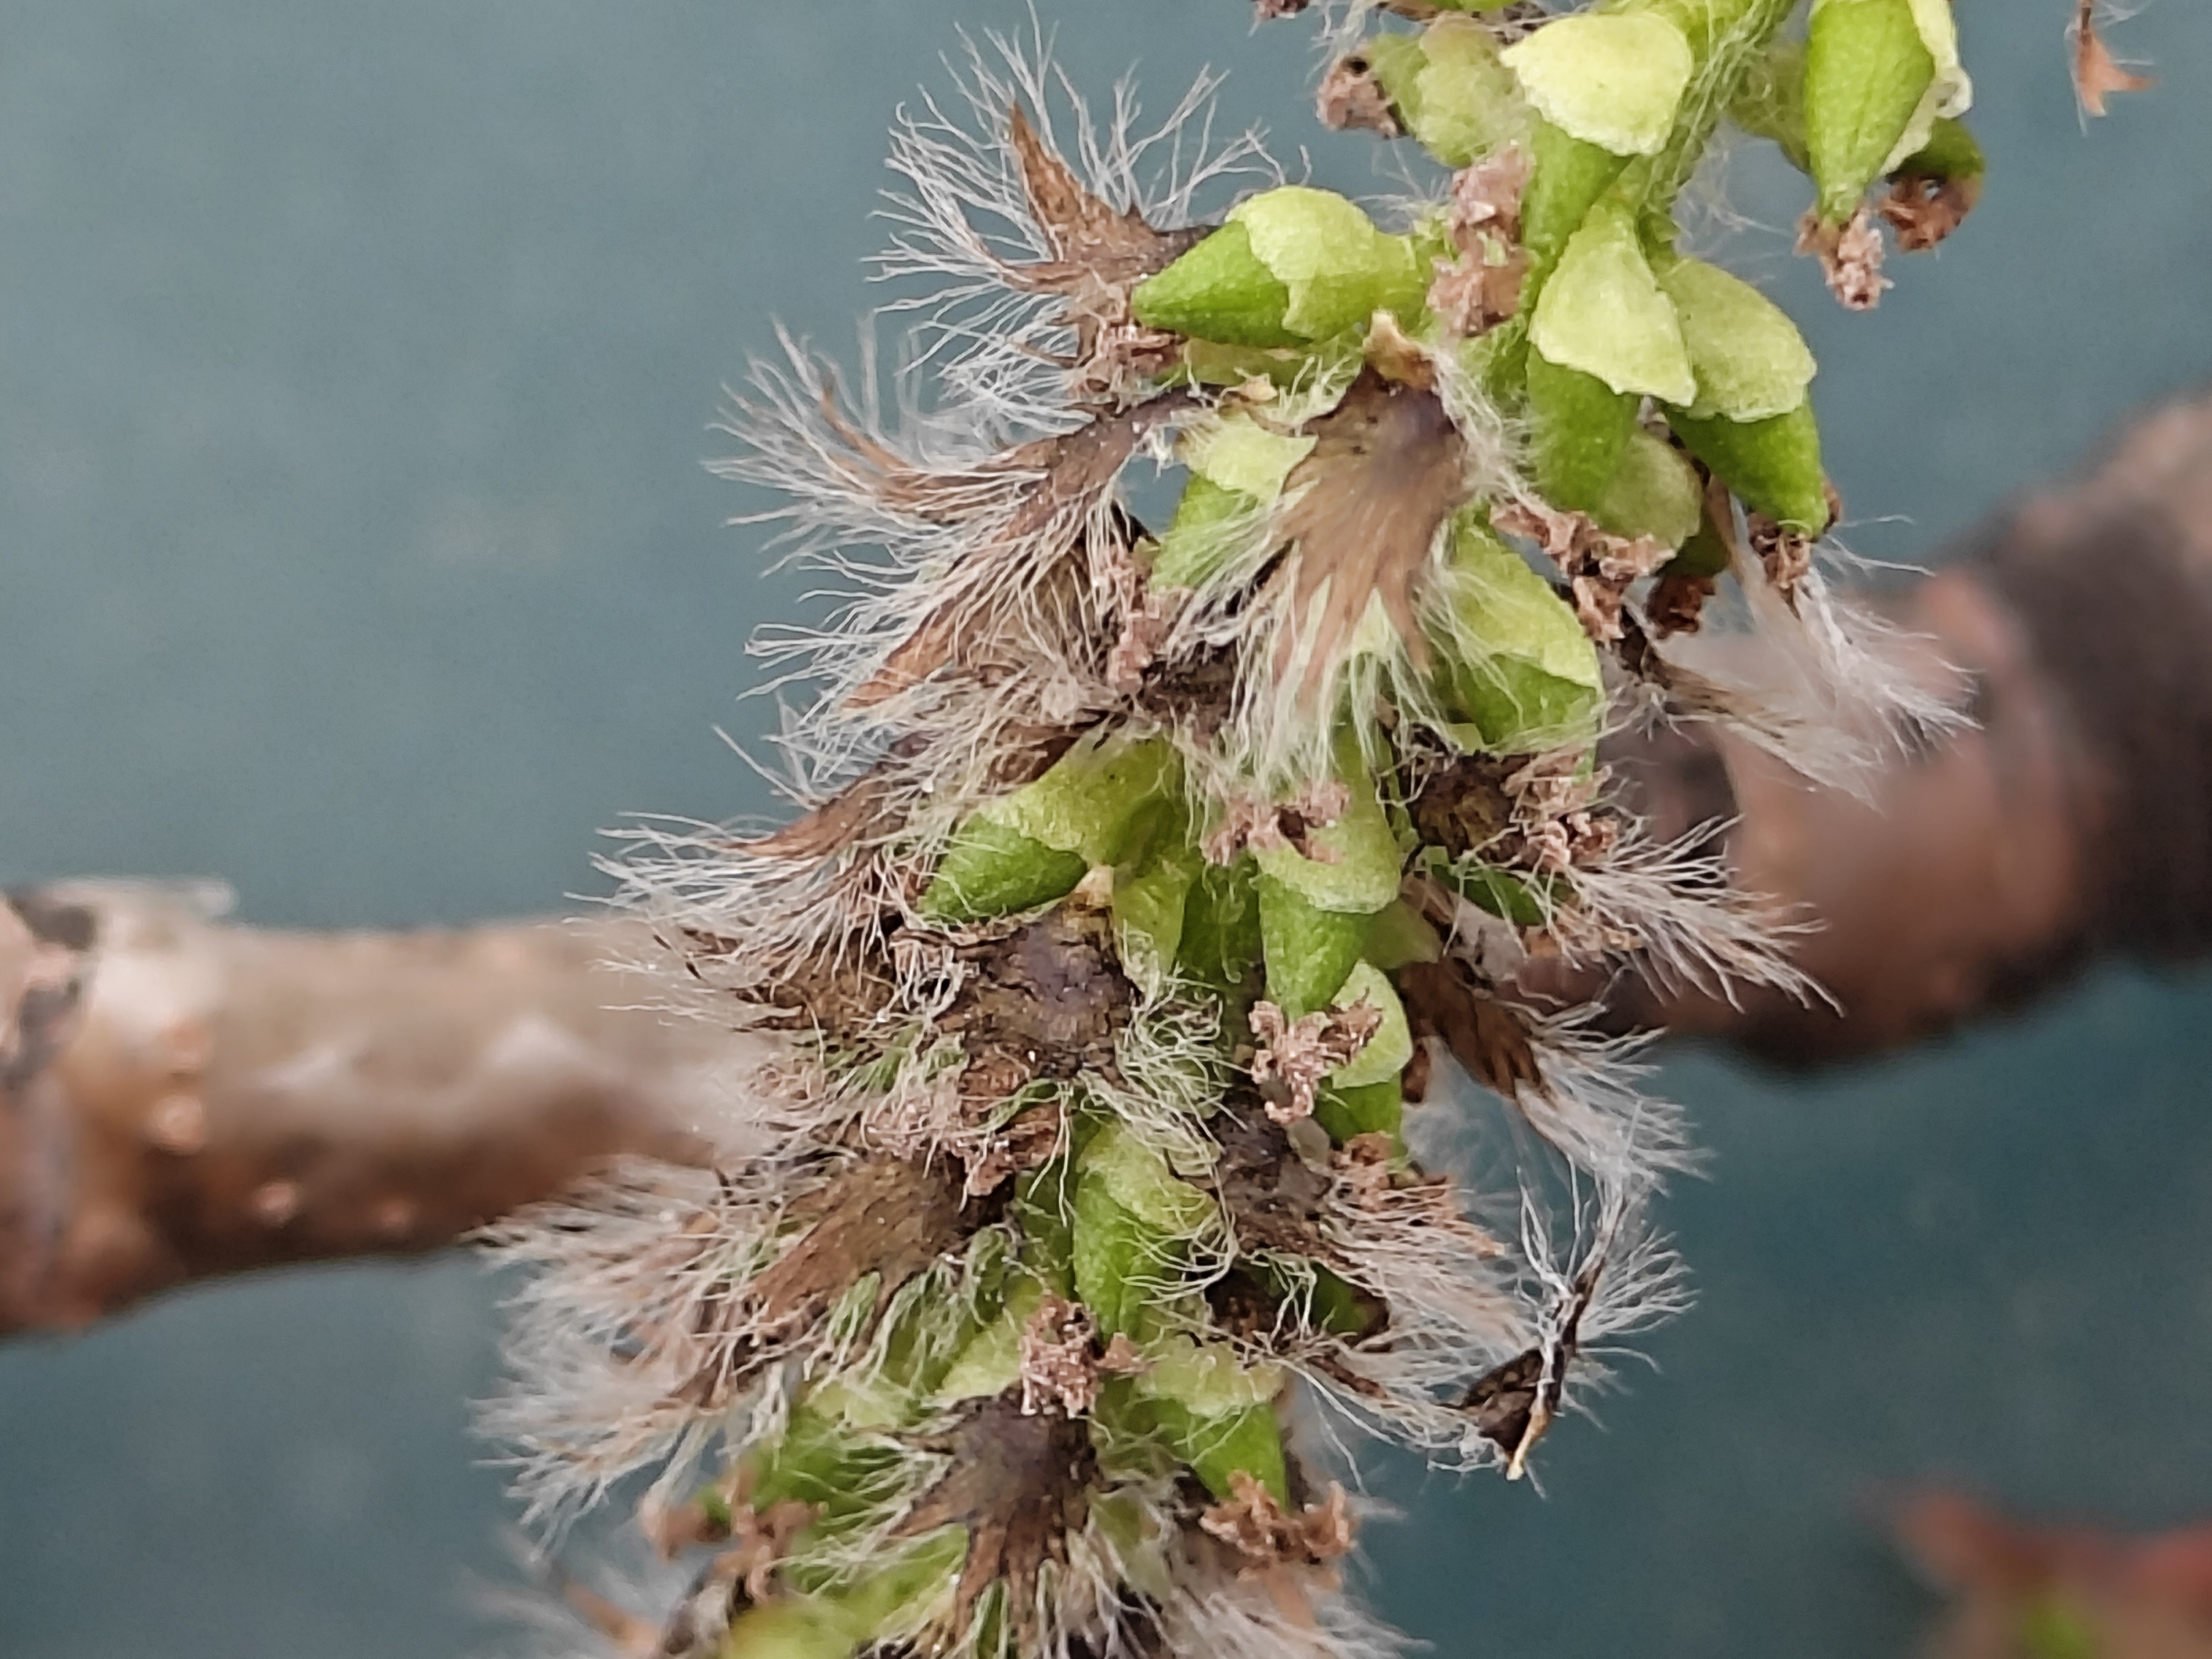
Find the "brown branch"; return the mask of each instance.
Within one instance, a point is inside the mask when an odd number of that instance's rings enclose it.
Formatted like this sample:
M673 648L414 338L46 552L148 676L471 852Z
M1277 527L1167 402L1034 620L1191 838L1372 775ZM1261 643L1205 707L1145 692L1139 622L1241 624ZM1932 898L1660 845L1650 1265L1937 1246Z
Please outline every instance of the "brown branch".
M1926 635L1925 651L1972 675L1978 729L1893 768L1877 781L1871 803L1814 788L1729 738L1666 738L1634 757L1662 829L1738 815L1728 847L1741 884L1807 907L1820 925L1797 959L1835 997L1839 1011L1754 994L1741 1008L1694 996L1666 1003L1626 990L1615 1010L1620 1022L1721 1037L1781 1063L1807 1064L1883 1051L2024 1001L2106 955L2169 962L2200 956L2212 941L2212 398L2166 406L2138 422L2085 476L2001 513L1968 538L1942 573L1918 583L1891 607L1902 623Z
M183 1281L290 1261L434 1249L621 1152L699 1158L716 1120L715 1071L745 1040L711 1027L605 1007L635 992L597 963L651 948L630 924L496 924L456 933L304 935L217 923L183 889L88 883L12 894L0 906L0 1332L81 1325Z

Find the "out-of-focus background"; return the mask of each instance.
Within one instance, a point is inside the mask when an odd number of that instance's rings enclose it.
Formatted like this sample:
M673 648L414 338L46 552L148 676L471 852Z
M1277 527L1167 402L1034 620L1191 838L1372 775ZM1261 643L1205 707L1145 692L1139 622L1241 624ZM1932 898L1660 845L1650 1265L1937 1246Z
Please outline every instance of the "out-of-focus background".
M227 876L249 921L310 927L446 922L554 908L594 890L593 832L639 809L717 817L769 804L713 730L759 731L742 641L800 586L764 574L759 532L720 526L748 502L704 474L719 392L783 324L838 348L853 341L886 123L969 27L1029 27L1019 0L775 5L744 0L393 0L349 7L224 0L5 0L0 21L0 882L94 872ZM2018 1504L2158 1526L2212 1510L2212 979L2107 972L2021 1024L1809 1083L1677 1051L1662 1083L1690 1102L1713 1164L1668 1206L1703 1290L1698 1310L1648 1344L1657 1370L1544 1448L1542 1491L1379 1466L1406 1522L1369 1534L1376 1599L1440 1653L1825 1659L1902 1653L1929 1607L1864 1519L1882 1483L1945 1479ZM465 1421L494 1375L495 1289L468 1261L272 1276L176 1294L85 1337L0 1346L0 1654L9 1659L457 1659L494 1641L478 1590L510 1579L499 1477ZM1964 0L1959 9L1992 174L1981 210L1941 255L1905 260L1876 315L1844 316L1787 248L1799 187L1748 155L1729 173L1729 202L1753 221L1729 254L1808 321L1831 459L1868 551L1922 559L2009 492L2060 469L2134 404L2212 376L2212 9L2168 0L2112 33L2120 54L2154 58L2167 83L2083 132L2067 85L2064 0ZM1073 76L1101 92L1134 59L1159 108L1202 63L1234 71L1224 104L1340 187L1389 188L1371 143L1328 138L1308 119L1309 30L1251 31L1243 0L1036 0Z

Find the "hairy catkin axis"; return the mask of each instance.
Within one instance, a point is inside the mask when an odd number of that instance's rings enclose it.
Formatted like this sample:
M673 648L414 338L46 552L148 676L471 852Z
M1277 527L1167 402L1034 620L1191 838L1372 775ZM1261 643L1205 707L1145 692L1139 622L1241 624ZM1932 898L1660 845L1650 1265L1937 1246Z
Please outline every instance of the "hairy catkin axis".
M1848 303L1874 297L1866 194L1889 178L1906 246L1935 240L1979 175L1946 0L1814 0L1803 38L1784 38L1788 0L1620 0L1597 11L1425 3L1346 51L1325 83L1325 115L1419 143L1453 173L1397 228L1328 191L1279 183L1235 195L1257 145L1201 155L1207 87L1149 131L1126 95L1097 123L1042 63L994 40L894 135L897 232L886 271L931 280L896 418L795 347L734 411L735 475L781 488L798 553L854 579L827 625L764 642L803 700L781 736L810 811L755 837L666 837L628 866L633 890L724 1019L761 1033L771 1055L750 1079L767 1140L708 1176L644 1164L501 1233L507 1253L540 1267L518 1310L516 1383L497 1410L537 1515L554 1521L643 1470L654 1537L696 1565L677 1613L636 1626L638 1651L786 1659L879 1656L1353 1655L1392 1646L1339 1591L1356 1510L1307 1460L1352 1424L1516 1478L1617 1339L1681 1305L1674 1265L1645 1208L1688 1152L1677 1114L1638 1092L1632 1051L1509 988L1532 955L1705 988L1802 986L1776 950L1776 924L1691 840L1661 845L1616 800L1595 744L1630 714L1732 720L1817 775L1838 777L1948 710L1886 673L1883 635L1829 595L1812 555L1833 519L1797 330L1754 289L1674 246L1673 202L1724 120L1777 141L1814 180L1807 234ZM1427 1156L1440 1048L1496 1099L1470 1126L1522 1179L1502 1200L1466 1192ZM1698 628L1729 583L1729 614L1778 639L1788 680L1754 692L1658 642ZM1120 482L1146 455L1183 471L1173 516L1140 523Z

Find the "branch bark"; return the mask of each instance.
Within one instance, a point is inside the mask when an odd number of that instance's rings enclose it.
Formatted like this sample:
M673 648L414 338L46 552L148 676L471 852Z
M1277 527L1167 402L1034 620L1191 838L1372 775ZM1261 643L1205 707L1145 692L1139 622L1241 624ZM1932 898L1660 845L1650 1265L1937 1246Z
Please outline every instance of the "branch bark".
M183 1281L287 1262L432 1250L623 1152L697 1161L743 1131L742 1103L718 1093L753 1039L620 1005L632 994L597 964L654 953L644 930L629 922L495 923L456 933L308 935L223 925L183 889L80 883L14 894L0 908L0 1334L81 1325ZM1972 676L1978 728L1885 775L1868 802L1814 787L1727 736L1673 733L1619 757L1663 830L1733 817L1726 847L1743 885L1807 908L1823 923L1798 954L1839 1007L1618 992L1615 1023L1710 1036L1782 1064L1813 1065L1885 1050L2026 1000L2106 955L2179 961L2212 943L2212 399L2154 412L2080 479L1997 514L1946 569L1899 596L1893 609L1929 655Z
M650 951L641 929L624 922L493 924L455 933L311 934L263 931L215 921L203 892L151 884L68 884L9 895L0 907L0 1333L79 1326L185 1280L289 1262L432 1250L624 1152L696 1161L737 1130L732 1103L717 1096L717 1078L746 1039L705 1024L617 1006L636 991L601 964Z

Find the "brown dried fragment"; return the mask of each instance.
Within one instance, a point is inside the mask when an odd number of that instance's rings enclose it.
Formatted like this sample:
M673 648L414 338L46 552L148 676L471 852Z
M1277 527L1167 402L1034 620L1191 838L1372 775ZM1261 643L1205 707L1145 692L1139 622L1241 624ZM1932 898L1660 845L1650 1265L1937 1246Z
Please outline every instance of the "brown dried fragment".
M1087 1416L1096 1401L1100 1376L1095 1320L1085 1308L1049 1293L1042 1298L1020 1334L1018 1370L1022 1413L1029 1417L1054 1408L1071 1419Z
M23 890L0 895L0 1109L9 1104L9 1097L23 1091L67 1047L78 1025L96 927L93 912L85 907L58 902L35 890Z
M1146 674L1170 636L1186 596L1185 590L1152 590L1147 573L1127 543L1117 538L1092 548L1092 579L1095 588L1107 598L1119 622L1119 631L1107 659L1106 680L1112 691L1132 696L1143 689Z
M1085 548L1093 511L1150 431L1191 407L1190 395L1180 388L1118 413L1098 415L1072 432L1024 444L996 459L1000 470L1032 475L1019 501L990 532L987 547L969 552L971 560L1036 543L1036 563L1046 571ZM844 701L856 710L873 708L942 672L977 677L1000 665L1006 645L989 633L993 597L963 593L930 613ZM1091 548L1087 554L1091 565L1109 564L1118 555ZM1049 573L1029 578L1042 586L1052 580ZM1062 574L1082 580L1071 568Z
M1521 201L1529 172L1528 157L1518 145L1510 145L1462 170L1455 176L1449 225L1458 257L1451 262L1438 261L1428 296L1429 306L1450 331L1470 337L1480 334L1517 313L1529 258L1519 243Z
M1484 1259L1502 1255L1504 1246L1463 1213L1454 1181L1446 1174L1425 1174L1401 1166L1396 1137L1376 1131L1353 1137L1332 1154L1331 1163L1339 1181L1339 1198L1348 1208L1399 1229L1413 1228L1450 1239L1452 1249Z
M869 1274L879 1275L881 1302L926 1268L961 1235L961 1192L951 1172L939 1164L878 1158L855 1164L789 1206L788 1218L813 1224L735 1295L702 1307L706 1326L695 1333L707 1356L675 1395L705 1409L726 1404L760 1362L759 1340L811 1325L851 1285Z
M1429 649L1417 618L1417 603L1442 527L1468 495L1464 443L1434 392L1389 380L1371 368L1364 368L1336 409L1306 427L1316 446L1287 476L1279 544L1291 550L1268 586L1271 598L1287 589L1287 611L1273 665L1278 682L1287 681L1306 652L1299 693L1309 704L1376 595L1416 665L1426 666Z
M1258 21L1267 21L1297 15L1308 9L1313 0L1254 0L1255 17Z
M1843 226L1823 221L1817 209L1809 210L1800 222L1795 252L1817 257L1832 294L1848 309L1861 311L1875 308L1882 291L1895 285L1881 274L1884 245L1867 210L1862 205Z
M967 1171L963 1190L969 1197L982 1197L994 1191L1009 1177L1048 1164L1060 1150L1065 1123L1061 1110L1054 1104L1042 1104L1024 1110L1000 1130L984 1135L977 1144L959 1149Z
M1076 334L1076 350L1069 366L1073 389L1079 397L1104 395L1168 367L1182 351L1179 336L1142 327L1129 312L1129 295L1137 283L1166 266L1206 234L1207 226L1163 231L1151 226L1136 210L1116 210L1086 190L1063 159L1053 151L1018 105L1008 112L1008 142L1019 167L1030 210L1052 250L1052 259L1006 268L1008 283L1022 291L1060 295L1066 302L1060 319Z
M900 1538L917 1537L955 1522L967 1526L970 1541L945 1627L958 1634L969 1631L977 1603L994 1582L1005 1581L1005 1606L1015 1651L1030 1651L1036 1644L1038 1581L1047 1563L1066 1564L1067 1538L1085 1526L1097 1468L1086 1424L1056 1413L1025 1413L1015 1390L979 1404L951 1433L931 1445L949 1457L945 1473L920 1499L896 1530Z
M1983 182L1978 176L1948 178L1899 171L1890 177L1888 191L1876 203L1877 210L1892 228L1900 251L1908 252L1925 251L1936 246L1959 228L1978 202Z
M1285 1126L1312 1115L1320 1084L1332 1073L1355 1058L1382 1024L1382 1012L1364 998L1348 1008L1320 1010L1289 1022L1277 1006L1264 1000L1255 1002L1249 1018L1259 1046L1251 1063L1251 1075L1261 1091L1268 1118Z
M1507 1479L1518 1480L1523 1475L1528 1455L1555 1419L1563 1398L1566 1370L1577 1352L1579 1324L1592 1298L1603 1263L1601 1256L1577 1274L1555 1333L1545 1342L1494 1368L1474 1383L1461 1404L1480 1433L1508 1453Z
M1220 1203L1231 1218L1242 1251L1271 1250L1304 1256L1334 1266L1345 1265L1322 1231L1322 1220L1333 1183L1328 1172L1310 1167L1292 1147L1285 1127L1251 1108L1257 1103L1248 1097L1218 1119L1221 1155L1210 1177Z
M1349 787L1338 779L1311 780L1285 802L1269 804L1238 795L1226 802L1223 819L1205 838L1201 850L1209 862L1224 866L1232 864L1246 848L1267 851L1291 846L1307 859L1323 863L1338 861L1339 853L1311 839L1316 832L1338 823L1350 805Z
M1336 61L1323 77L1316 98L1316 115L1323 125L1339 131L1369 131L1389 140L1403 136L1405 130L1393 109L1391 101L1367 58L1355 52Z
M1473 982L1469 969L1455 958L1435 963L1411 964L1399 971L1397 988L1415 1031L1438 1036L1473 1078L1504 1100L1519 1102L1524 1091L1541 1099L1551 1094L1537 1054L1534 1030L1520 1011L1486 994Z
M1651 536L1624 538L1604 531L1583 512L1559 510L1532 498L1504 503L1492 513L1493 528L1534 541L1567 578L1577 616L1589 636L1599 643L1611 643L1623 637L1622 613L1627 593L1635 582L1653 573L1671 556L1671 550Z
M1647 617L1655 635L1662 640L1680 633L1696 633L1701 625L1703 607L1717 592L1717 577L1682 572L1662 572L1650 594L1646 605Z
M2155 78L2124 69L2112 57L2095 27L2096 0L2077 0L2075 14L2066 32L2071 48L2071 76L2078 105L2086 115L2100 118L2106 114L2106 99L2112 94L2146 90L2155 84Z
M1282 1566L1320 1566L1349 1553L1353 1542L1353 1524L1343 1486L1332 1481L1327 1499L1293 1514L1286 1510L1262 1482L1242 1469L1231 1474L1231 1498L1206 1508L1198 1521L1202 1531L1230 1546L1248 1562L1239 1577L1250 1577Z
M1797 587L1811 572L1814 538L1757 513L1747 513L1748 546L1759 560L1770 584L1795 613Z

